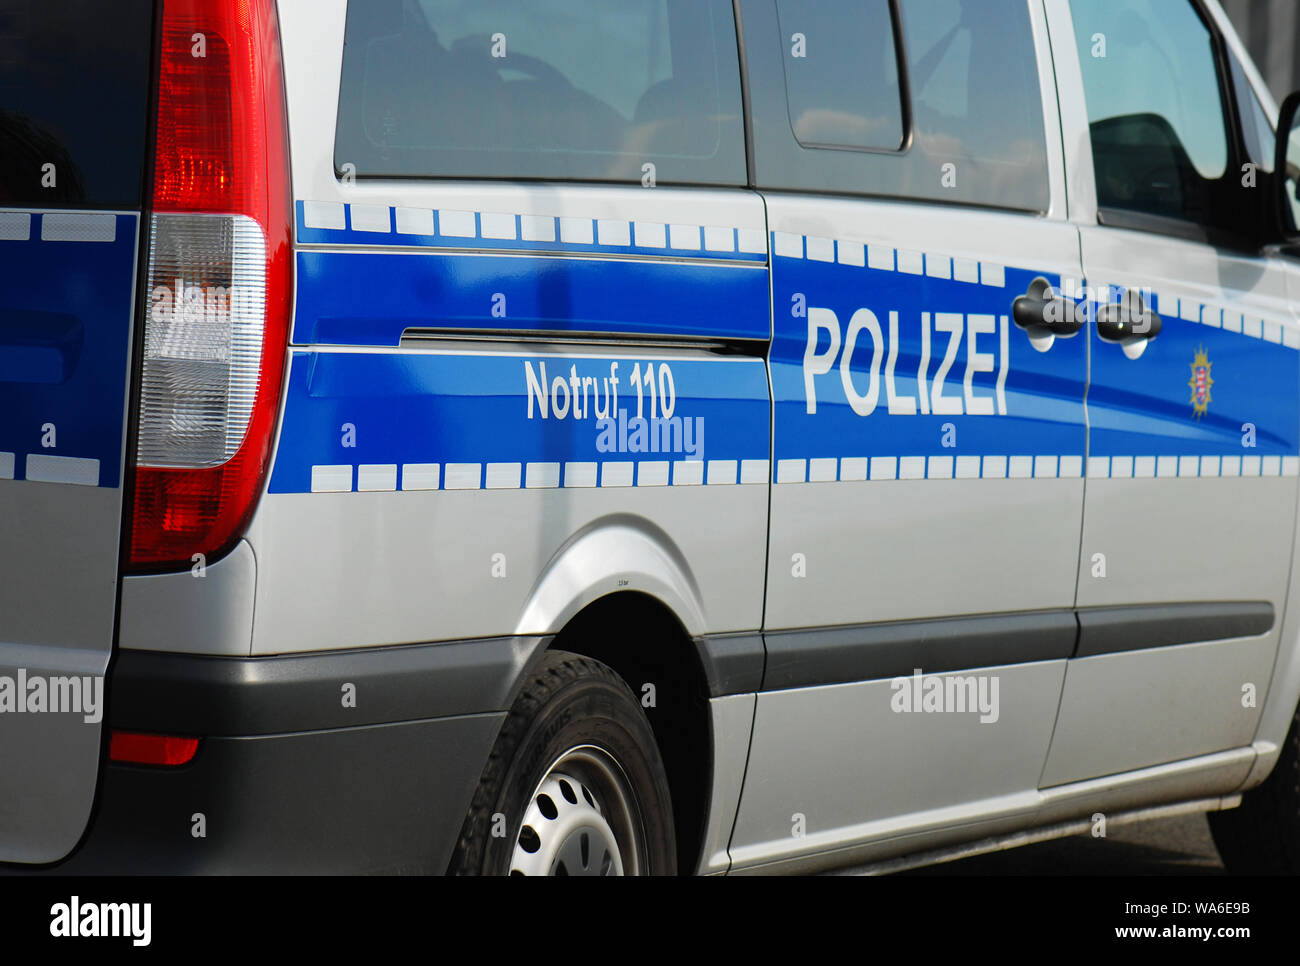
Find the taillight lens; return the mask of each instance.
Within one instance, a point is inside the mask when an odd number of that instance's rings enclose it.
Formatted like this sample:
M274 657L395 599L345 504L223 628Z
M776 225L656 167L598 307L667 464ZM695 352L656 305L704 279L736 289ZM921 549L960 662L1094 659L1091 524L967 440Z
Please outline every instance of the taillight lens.
M288 334L291 279L291 202L279 38L274 0L163 0L155 165L132 524L130 567L137 570L188 566L195 554L220 555L238 540L254 508L265 477L281 390Z
M137 462L152 467L208 467L221 465L236 455L246 434L260 379L261 353L265 333L266 255L263 230L247 216L159 213L152 216L149 270L150 300L147 311L142 380L142 400Z
M113 730L110 737L110 760L119 763L172 766L187 764L196 756L199 739L127 732Z

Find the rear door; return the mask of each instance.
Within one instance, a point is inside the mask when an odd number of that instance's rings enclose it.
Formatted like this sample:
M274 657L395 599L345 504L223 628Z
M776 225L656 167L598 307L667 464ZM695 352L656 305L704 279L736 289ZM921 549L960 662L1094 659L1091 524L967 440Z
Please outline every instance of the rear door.
M153 8L152 0L0 0L0 861L45 862L61 859L77 843L89 815L97 779L106 669L113 640L122 509L124 449L147 118Z
M1052 4L1062 95L1070 162L1080 184L1079 207L1096 215L1080 227L1084 271L1101 309L1093 332L1089 395L1089 459L1078 597L1081 631L1077 659L1071 662L1043 785L1056 785L1249 745L1270 676L1288 580L1300 458L1300 333L1289 303L1283 262L1257 253L1250 219L1265 190L1263 173L1253 179L1250 164L1272 167L1263 147L1270 137L1242 137L1241 119L1254 126L1262 112L1212 20L1212 11L1197 0L1072 0ZM1107 318L1120 321L1137 314L1133 335L1118 342L1105 338Z

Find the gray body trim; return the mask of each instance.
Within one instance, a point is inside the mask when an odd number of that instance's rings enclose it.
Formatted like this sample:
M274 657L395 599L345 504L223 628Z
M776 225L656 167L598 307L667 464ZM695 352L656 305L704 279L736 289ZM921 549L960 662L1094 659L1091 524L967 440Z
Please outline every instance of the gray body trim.
M696 639L696 645L707 681L711 698L756 692L762 689L766 656L763 636L755 631L746 633L707 635Z
M1146 605L1080 609L1078 613L1080 629L1076 658L1200 642L1252 637L1268 633L1274 627L1274 607L1268 601L1242 602L1186 603L1163 605Z
M341 728L508 710L530 659L545 648L548 637L506 637L493 639L252 658L207 657L136 651L120 651L111 672L110 719L114 727L200 736L245 736ZM343 687L355 686L355 706L344 707Z
M858 866L834 870L828 873L832 875L885 875L968 858L1087 833L1096 828L1096 818L1087 817L1063 821L1050 825L986 837L981 839ZM1227 795L1171 804L1139 808L1106 816L1107 829L1143 822L1224 810L1240 806L1240 795Z
M911 674L918 667L928 673L968 670L1254 637L1270 632L1274 624L1274 608L1266 601L1162 604L1026 612L772 632L766 633L767 663L761 690L774 691L889 678Z
M468 806L505 715L496 713L262 737L205 739L194 762L180 769L160 769L110 765L104 769L99 806L83 844L71 859L52 870L56 874L429 874L442 875L447 870ZM205 836L197 838L190 833L195 812L206 816Z
M916 667L932 673L1064 659L1072 656L1078 627L1073 612L1064 609L1040 612L899 622L853 627L838 627L771 633L766 635L769 656L762 690L772 691L887 678L911 674Z

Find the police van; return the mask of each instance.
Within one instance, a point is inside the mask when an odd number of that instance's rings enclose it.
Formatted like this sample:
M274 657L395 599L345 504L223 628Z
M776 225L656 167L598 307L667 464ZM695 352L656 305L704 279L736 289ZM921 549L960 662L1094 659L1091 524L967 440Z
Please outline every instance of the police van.
M1229 870L1300 871L1300 571L1293 567L1300 493L1300 262L1296 258L1297 98L1278 109L1216 0L0 0L0 860L11 871L585 874L882 871L1155 815L1205 811Z

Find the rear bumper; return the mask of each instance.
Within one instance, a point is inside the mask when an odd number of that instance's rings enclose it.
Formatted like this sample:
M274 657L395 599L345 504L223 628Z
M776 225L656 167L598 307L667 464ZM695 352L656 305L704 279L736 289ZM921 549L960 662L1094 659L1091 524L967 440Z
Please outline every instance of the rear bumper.
M202 738L195 760L177 769L107 764L102 770L95 811L79 849L49 872L78 874L205 873L231 874L445 873L471 798L500 727L529 662L544 649L544 638L499 639L257 658L200 657L158 652L120 651L110 671L109 720L114 728Z

